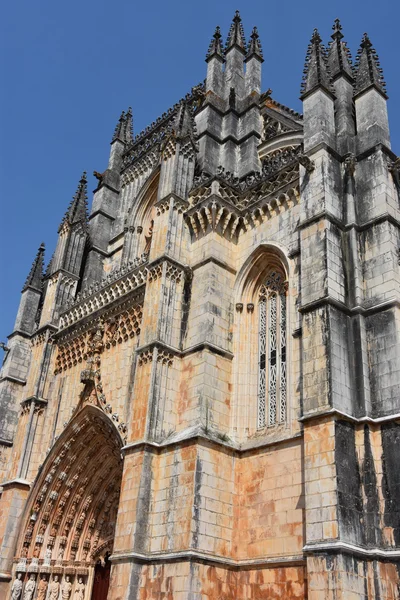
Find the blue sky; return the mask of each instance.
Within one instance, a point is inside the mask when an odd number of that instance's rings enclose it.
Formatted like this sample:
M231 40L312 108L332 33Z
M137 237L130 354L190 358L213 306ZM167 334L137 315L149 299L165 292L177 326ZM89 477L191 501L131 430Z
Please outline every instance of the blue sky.
M23 0L4 4L0 40L2 47L1 146L1 247L0 342L12 331L23 284L41 240L46 243L46 259L50 258L55 246L58 225L75 190L82 172L103 171L107 162L111 137L120 112L131 104L137 133L188 92L192 86L204 79L206 70L204 59L215 26L219 24L225 37L235 10L240 9L247 39L254 24L258 27L264 51L263 89L272 88L275 99L300 111L299 91L306 49L314 27L318 28L324 41L328 42L335 17L341 18L345 37L354 57L364 31L368 32L379 55L388 87L390 120L393 150L400 155L400 93L398 25L400 18L400 3L393 0L353 0L324 2L320 0L273 2L254 0L250 2L204 0L200 2L177 0L144 2L121 0L88 0L61 2L46 0ZM89 189L94 190L95 181L90 174Z

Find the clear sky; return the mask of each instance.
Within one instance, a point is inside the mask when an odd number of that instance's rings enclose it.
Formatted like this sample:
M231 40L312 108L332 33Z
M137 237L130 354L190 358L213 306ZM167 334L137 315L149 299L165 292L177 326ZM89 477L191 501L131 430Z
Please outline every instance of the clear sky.
M70 0L63 2L52 0L22 0L3 4L1 43L2 67L1 119L1 247L0 342L12 331L22 287L38 247L43 240L46 244L46 260L50 258L56 243L58 225L75 191L82 171L102 171L106 168L112 134L121 111L132 105L136 134L206 77L204 57L216 25L220 25L225 38L235 10L240 9L247 39L254 24L258 27L264 51L263 89L273 88L273 98L301 112L301 104L298 99L306 49L314 27L318 28L327 45L334 19L341 18L345 37L354 57L364 31L368 32L381 60L389 95L389 113L393 150L400 155L400 60L399 42L400 2L393 0L333 0L277 1L185 0L153 1L123 0ZM89 190L95 189L95 179L89 176Z

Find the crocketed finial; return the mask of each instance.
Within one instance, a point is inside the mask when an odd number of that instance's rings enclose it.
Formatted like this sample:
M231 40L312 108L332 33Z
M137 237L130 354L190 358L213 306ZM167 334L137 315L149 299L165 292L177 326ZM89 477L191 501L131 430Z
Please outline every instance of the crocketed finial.
M340 75L346 75L353 83L353 71L351 55L346 43L343 39L342 26L339 19L335 19L332 29L333 29L332 39L329 43L328 56L328 66L330 74L333 79Z
M305 62L305 67L303 73L303 79L301 87L301 95L302 97L319 87L323 88L332 94L333 92L330 81L330 74L327 59L327 53L326 49L323 45L320 35L317 29L314 29L310 43L308 47Z
M63 218L59 228L59 232L65 223L67 223L71 225L80 221L85 225L86 225L88 213L87 200L87 174L85 170L81 177L75 194Z
M261 61L263 61L263 55L261 43L258 32L257 27L254 27L251 34L247 52L246 59L248 59L252 56L256 56Z
M217 26L214 33L213 37L210 43L206 58L206 61L210 59L211 57L216 56L223 58L223 54L222 39L220 28L221 27Z
M357 53L355 68L355 94L357 94L374 85L387 99L386 84L383 75L383 71L380 65L379 59L375 49L374 49L367 33L364 33L360 47Z
M43 279L44 256L45 248L45 244L42 242L39 248L25 283L22 292L29 288L29 287L34 288L37 290L41 290Z
M244 33L241 16L238 10L236 10L229 32L227 39L225 52L234 46L241 48L244 52L246 48L246 43Z

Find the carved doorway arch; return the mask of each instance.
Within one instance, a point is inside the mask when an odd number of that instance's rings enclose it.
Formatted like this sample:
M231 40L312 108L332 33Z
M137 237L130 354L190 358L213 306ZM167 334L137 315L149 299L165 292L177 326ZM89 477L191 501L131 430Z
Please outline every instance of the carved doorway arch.
M24 577L47 578L49 587L57 580L62 590L66 585L70 590L70 599L90 600L96 564L99 559L112 552L118 509L122 470L121 448L124 443L115 425L101 409L92 405L85 405L71 421L50 452L32 490L26 507L14 565L15 574L22 573Z

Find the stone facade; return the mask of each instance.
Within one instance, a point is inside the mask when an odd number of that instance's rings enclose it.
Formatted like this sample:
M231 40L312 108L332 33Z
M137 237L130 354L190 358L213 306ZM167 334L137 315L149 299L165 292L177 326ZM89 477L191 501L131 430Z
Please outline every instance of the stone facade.
M328 49L315 30L308 50L302 92L303 116L282 105L261 89L262 48L255 28L246 44L241 19L236 13L225 45L217 27L207 55L207 79L140 134L133 137L131 109L121 115L113 137L108 168L99 174L90 214L87 210L87 182L85 173L61 224L56 250L44 274L42 245L23 289L15 328L10 337L0 380L0 432L2 491L0 507L0 588L2 597L89 600L103 599L96 577L111 562L109 600L250 600L391 600L400 599L400 266L400 161L390 149L385 86L375 51L365 34L354 67L337 20Z

